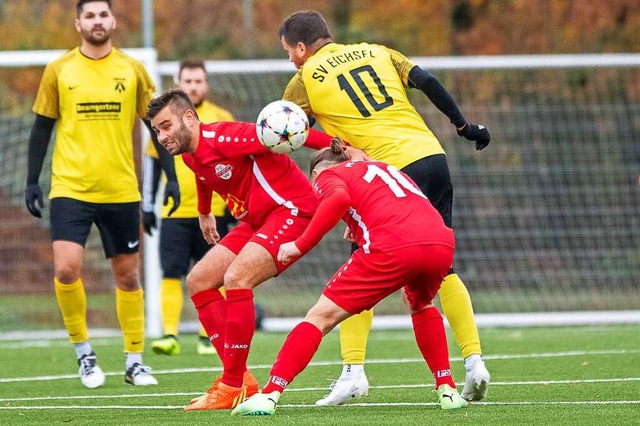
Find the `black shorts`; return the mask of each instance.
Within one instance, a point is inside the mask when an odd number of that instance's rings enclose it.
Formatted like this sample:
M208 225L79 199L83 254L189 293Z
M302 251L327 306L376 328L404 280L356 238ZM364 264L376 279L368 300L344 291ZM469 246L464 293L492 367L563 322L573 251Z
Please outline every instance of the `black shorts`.
M180 278L186 275L192 263L199 261L211 247L204 238L201 231L198 218L167 218L162 219L160 232L160 261L164 278Z
M440 214L444 222L449 228L452 228L452 221L453 187L452 187L450 174L445 154L438 154L420 159L404 167L401 171L410 176Z
M92 224L95 223L99 231L105 256L110 258L118 254L138 253L140 240L140 223L139 202L121 203L91 203L68 198L51 198L50 205L51 240L56 241L62 240L76 243L84 247L88 238Z

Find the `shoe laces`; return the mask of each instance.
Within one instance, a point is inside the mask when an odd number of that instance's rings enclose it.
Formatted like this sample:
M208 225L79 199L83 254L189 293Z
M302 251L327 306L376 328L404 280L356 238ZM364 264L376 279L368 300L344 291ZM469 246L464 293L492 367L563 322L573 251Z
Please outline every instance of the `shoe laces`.
M147 366L141 365L137 363L135 363L131 368L131 377L142 376L146 376L150 375L151 371L151 368Z
M97 359L95 353L86 354L81 357L78 361L82 375L86 376L92 374L94 368L97 364Z
M219 383L220 383L222 378L220 377L215 379L212 385L206 392L208 394L210 394L214 392L218 389Z

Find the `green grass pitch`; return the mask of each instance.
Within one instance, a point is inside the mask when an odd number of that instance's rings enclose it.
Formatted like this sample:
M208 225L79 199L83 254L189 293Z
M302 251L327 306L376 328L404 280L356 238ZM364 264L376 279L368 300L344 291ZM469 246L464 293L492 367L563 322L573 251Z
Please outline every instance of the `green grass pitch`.
M493 378L487 399L464 409L446 412L439 408L428 369L422 360L410 331L373 331L369 339L366 370L371 386L368 396L341 407L315 407L314 402L328 392L326 388L341 370L337 331L328 335L310 365L293 383L281 398L274 417L235 418L228 411L186 412L182 410L191 398L204 392L221 369L219 359L195 354L196 335L181 335L182 354L171 357L145 353L145 363L151 365L160 384L154 387L138 388L123 383L124 360L120 339L96 339L92 341L101 366L107 375L106 386L93 390L83 388L77 376L73 349L68 342L60 340L0 341L0 425L54 424L97 425L257 425L455 425L640 425L640 325L611 326L524 328L488 328L480 330L486 362ZM266 381L270 367L286 334L257 332L248 363L261 385ZM449 335L453 374L461 389L465 374L459 352Z

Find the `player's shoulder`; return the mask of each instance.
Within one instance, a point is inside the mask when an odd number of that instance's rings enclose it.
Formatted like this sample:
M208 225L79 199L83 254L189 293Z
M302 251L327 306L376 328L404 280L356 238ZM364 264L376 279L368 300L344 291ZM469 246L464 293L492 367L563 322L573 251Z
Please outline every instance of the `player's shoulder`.
M146 73L146 69L144 67L143 63L139 60L133 57L121 50L117 48L112 48L111 54L114 60L119 61L131 67L137 72L142 72Z
M234 119L232 113L226 109L208 100L204 100L200 106L197 110L198 114L200 115L202 120L207 121L233 121Z
M53 60L47 64L46 68L53 70L59 71L61 68L77 59L82 55L80 51L78 46L67 51L57 58Z

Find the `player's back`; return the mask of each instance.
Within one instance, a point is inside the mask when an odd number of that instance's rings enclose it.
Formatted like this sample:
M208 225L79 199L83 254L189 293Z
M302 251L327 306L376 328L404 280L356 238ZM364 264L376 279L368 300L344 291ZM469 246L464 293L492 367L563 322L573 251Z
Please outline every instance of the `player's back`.
M385 251L413 245L430 244L441 244L450 245L454 243L452 230L445 225L440 215L408 176L393 166L380 162L359 161L355 162L345 162L321 172L315 182L321 193L330 192L329 188L336 186L344 186L350 195L351 203L348 213L343 218L353 232L359 245L366 251Z
M285 98L304 105L304 101L295 97L308 95L308 105L325 132L339 136L354 146L366 152L371 158L389 163L401 168L423 157L443 152L442 147L408 99L405 88L410 69L415 65L404 56L383 46L365 43L346 45L331 43L310 57L301 70L299 76L304 87L302 94L296 93L295 84L290 84L285 92Z

